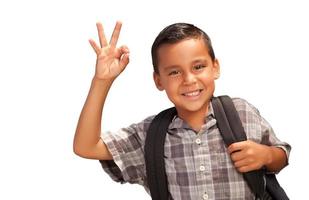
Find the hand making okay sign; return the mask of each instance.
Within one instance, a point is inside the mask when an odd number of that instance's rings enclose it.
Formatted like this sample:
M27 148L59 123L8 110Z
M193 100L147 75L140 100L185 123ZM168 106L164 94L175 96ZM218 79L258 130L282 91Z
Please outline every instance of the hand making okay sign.
M101 23L96 23L100 43L99 47L94 40L90 39L89 42L97 55L97 60L96 64L95 77L102 80L107 79L113 79L117 77L125 68L129 62L129 50L127 46L122 46L118 48L116 47L120 32L122 24L119 20L116 24L109 43L108 44L105 36L103 27Z

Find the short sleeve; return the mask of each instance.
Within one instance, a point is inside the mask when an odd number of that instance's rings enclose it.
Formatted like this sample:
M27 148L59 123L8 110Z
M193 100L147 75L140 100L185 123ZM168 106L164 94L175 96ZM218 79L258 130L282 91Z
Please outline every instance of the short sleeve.
M146 176L145 162L144 155L144 147L146 132L148 128L152 118L151 116L143 121L137 124L133 124L126 128L123 128L114 133L110 132L103 133L101 137L104 143L105 143L113 158L113 160L99 160L104 170L114 181L122 183L135 183L145 185L144 181Z
M280 140L279 140L270 124L261 116L259 111L254 106L243 99L238 98L234 98L233 101L238 112L246 133L247 134L247 138L258 143L264 144L270 146L275 146L283 149L287 156L288 160L291 148L291 146L287 143Z
M288 162L291 149L291 146L287 143L280 140L279 140L274 132L274 131L270 124L262 117L261 118L262 138L262 144L266 144L266 145L278 147L284 150L286 154L287 158L287 162Z

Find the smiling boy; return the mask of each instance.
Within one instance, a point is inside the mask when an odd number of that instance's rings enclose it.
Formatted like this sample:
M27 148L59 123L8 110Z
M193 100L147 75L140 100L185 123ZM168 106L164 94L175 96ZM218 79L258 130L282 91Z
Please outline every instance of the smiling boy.
M177 23L164 28L157 37L152 47L152 55L154 71L153 75L156 86L160 90L165 90L166 94L177 110L178 115L174 118L169 127L164 146L165 166L169 189L170 199L254 199L254 197L240 172L246 172L258 169L264 166L271 172L278 172L287 165L290 146L286 143L280 141L275 135L271 127L260 115L257 109L243 99L235 98L233 100L247 134L248 141L235 143L226 148L216 125L216 121L210 101L215 89L215 81L220 75L220 66L212 48L210 39L205 32L191 24ZM103 26L99 23L97 24L100 46L90 39L90 43L97 55L96 70L87 99L81 113L74 139L74 152L82 157L100 160L104 170L116 181L142 184L148 192L144 153L144 147L147 131L154 116L150 116L143 121L121 129L115 133L105 133L101 135L101 124L102 112L108 92L114 80L125 68L129 61L129 50L127 46L116 47L122 23L117 22L109 44L104 35Z
M204 119L207 112L208 114L208 105L210 100L213 95L215 86L214 80L219 77L220 71L218 60L211 58L202 38L188 38L176 44L162 44L157 52L157 58L158 62L156 65L156 70L154 74L154 78L156 85L159 90L165 90L168 97L175 106L179 117L188 123L192 128L198 132L201 127L205 122Z

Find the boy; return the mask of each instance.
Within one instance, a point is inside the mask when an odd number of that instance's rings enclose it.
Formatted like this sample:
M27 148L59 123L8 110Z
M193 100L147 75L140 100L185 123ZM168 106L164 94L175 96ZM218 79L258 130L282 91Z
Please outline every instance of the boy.
M152 57L154 70L153 77L158 90L165 90L168 97L175 106L178 114L170 124L166 138L164 147L165 165L170 195L170 199L255 199L241 173L259 169L264 166L270 172L278 172L287 165L290 148L288 144L277 139L271 127L260 115L258 110L244 100L235 98L233 101L242 121L248 140L241 142L235 143L226 148L216 124L211 102L215 87L215 81L220 75L220 68L219 63L215 56L210 40L206 33L191 24L177 23L169 26L162 30L155 40L152 47ZM127 46L116 47L122 23L117 22L109 44L103 34L103 25L97 23L100 46L92 40L89 41L97 55L97 60L95 73L88 96L80 116L74 140L74 152L82 157L100 160L105 171L116 181L142 184L148 192L144 155L144 146L147 130L154 116L149 117L139 123L121 129L116 133L108 133L101 135L101 119L104 103L109 90L114 80L125 68L129 61L129 50Z

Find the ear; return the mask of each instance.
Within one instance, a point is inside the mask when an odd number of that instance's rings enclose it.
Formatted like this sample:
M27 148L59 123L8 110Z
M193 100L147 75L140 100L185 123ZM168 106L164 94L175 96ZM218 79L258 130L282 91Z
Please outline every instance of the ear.
M214 76L216 80L217 79L220 77L220 65L218 59L215 59L213 63Z
M155 84L158 89L158 90L163 91L164 89L161 83L161 78L159 73L153 72L153 77Z

